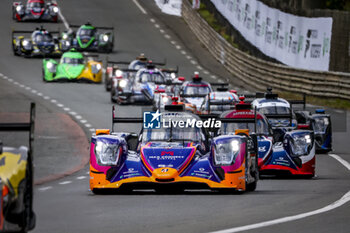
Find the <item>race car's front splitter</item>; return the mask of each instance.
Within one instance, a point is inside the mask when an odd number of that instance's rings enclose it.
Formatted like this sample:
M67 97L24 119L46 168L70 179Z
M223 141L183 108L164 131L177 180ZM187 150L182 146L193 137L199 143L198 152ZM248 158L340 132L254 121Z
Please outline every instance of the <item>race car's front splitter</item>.
M218 182L213 181L205 178L201 178L192 176L184 176L182 177L178 176L171 181L167 180L160 180L153 176L148 177L144 176L127 178L112 183L107 180L105 174L95 171L91 167L90 174L90 190L99 189L117 189L121 188L130 187L137 189L152 188L163 186L181 186L182 188L195 189L199 188L220 189L228 189L245 190L245 183L244 168L243 166L238 169L237 173L225 174L225 180Z

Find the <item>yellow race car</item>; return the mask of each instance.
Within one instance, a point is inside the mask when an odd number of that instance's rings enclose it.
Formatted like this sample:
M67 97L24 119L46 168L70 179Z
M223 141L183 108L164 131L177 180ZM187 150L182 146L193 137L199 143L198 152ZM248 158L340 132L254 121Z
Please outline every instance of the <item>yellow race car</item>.
M0 123L0 131L29 131L29 148L22 146L18 148L4 147L0 141L0 231L7 230L5 224L10 223L8 226L15 224L19 226L18 232L26 232L33 229L35 226L35 215L33 211L33 175L32 148L34 137L35 104L32 102L30 113L30 123Z

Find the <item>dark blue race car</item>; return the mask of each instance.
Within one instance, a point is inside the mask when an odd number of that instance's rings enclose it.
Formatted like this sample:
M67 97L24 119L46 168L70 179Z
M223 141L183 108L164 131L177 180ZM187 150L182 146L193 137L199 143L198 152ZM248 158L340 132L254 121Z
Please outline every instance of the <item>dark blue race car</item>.
M42 27L41 28L37 28L33 31L20 30L12 30L12 47L14 55L18 56L31 57L60 57L62 54L62 52L59 45L58 38L52 35L60 33L57 31L52 31L50 32ZM31 36L23 36L29 34Z
M303 100L287 100L278 97L278 94L272 93L272 89L269 89L262 97L255 99L252 103L253 107L256 107L259 112L267 116L269 122L272 127L284 129L307 129L313 131L315 136L316 150L318 152L328 152L332 150L332 127L330 115L325 113L324 109L317 109L315 113L306 110L306 104L305 95ZM295 105L303 105L303 109L297 110L296 109Z

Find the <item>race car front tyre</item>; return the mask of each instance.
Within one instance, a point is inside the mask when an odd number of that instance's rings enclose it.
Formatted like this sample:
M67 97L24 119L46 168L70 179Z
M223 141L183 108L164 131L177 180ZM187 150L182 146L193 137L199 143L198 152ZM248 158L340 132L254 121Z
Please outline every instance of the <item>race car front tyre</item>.
M48 82L47 81L45 78L45 72L43 68L42 70L42 77L44 82Z
M255 159L256 163L254 165L254 169L253 171L249 171L251 172L251 176L254 177L254 181L246 185L246 191L255 191L259 177L259 172L257 159Z
M109 91L107 92L111 91L111 82L106 76L105 81L105 87L106 91Z

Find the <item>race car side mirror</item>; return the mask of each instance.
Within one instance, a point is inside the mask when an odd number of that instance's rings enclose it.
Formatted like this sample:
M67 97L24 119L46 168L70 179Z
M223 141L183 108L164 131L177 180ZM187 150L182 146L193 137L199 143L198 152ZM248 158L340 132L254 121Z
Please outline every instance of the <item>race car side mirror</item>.
M3 144L1 140L0 142L0 154L4 153L3 152Z

